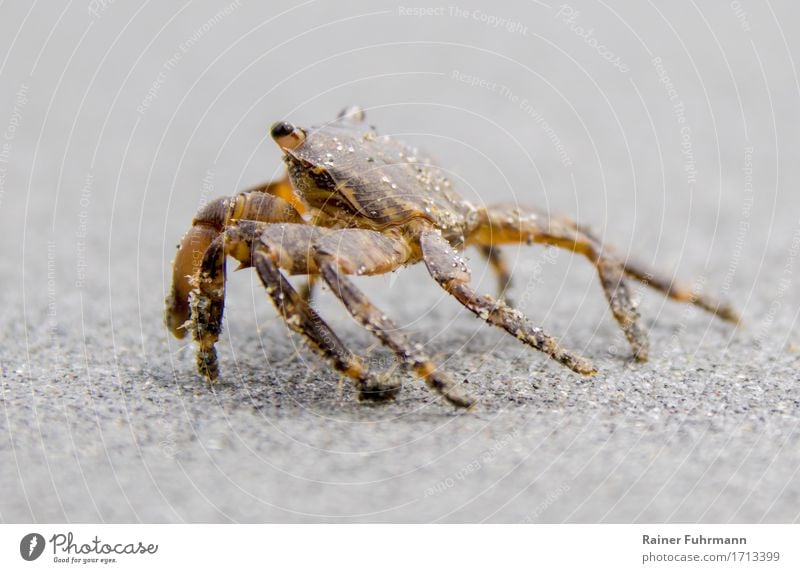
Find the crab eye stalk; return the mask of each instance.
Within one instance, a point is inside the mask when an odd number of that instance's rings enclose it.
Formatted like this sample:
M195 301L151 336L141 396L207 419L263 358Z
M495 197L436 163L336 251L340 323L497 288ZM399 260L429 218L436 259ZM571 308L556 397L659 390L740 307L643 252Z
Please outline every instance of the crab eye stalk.
M273 124L270 130L271 136L276 143L283 149L294 149L300 146L305 140L305 133L291 124L283 121L280 121Z
M348 121L352 123L358 123L364 121L365 117L365 111L359 106L355 105L343 109L338 115L338 119Z

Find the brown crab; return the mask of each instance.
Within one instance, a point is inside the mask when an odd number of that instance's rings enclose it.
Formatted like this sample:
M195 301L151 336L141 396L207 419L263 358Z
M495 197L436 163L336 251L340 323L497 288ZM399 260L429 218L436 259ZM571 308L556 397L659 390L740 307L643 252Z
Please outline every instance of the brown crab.
M288 171L286 178L212 202L199 211L181 243L175 260L172 290L167 300L166 323L178 339L190 331L198 345L197 367L212 382L219 376L215 345L220 334L225 294L225 259L230 255L244 267L253 266L288 327L304 336L316 352L327 359L341 373L354 380L359 399L382 400L393 398L399 389L397 383L369 372L362 358L350 351L310 305L308 288L299 294L283 275L309 275L309 286L320 277L343 303L351 315L454 406L467 407L474 402L447 373L437 368L422 349L396 328L390 319L370 302L346 275L375 275L424 260L432 279L472 312L581 375L592 375L597 371L588 360L559 346L558 342L503 301L475 292L470 286L470 272L459 252L469 245L478 247L498 274L503 291L509 283L509 272L496 247L511 243L540 243L561 247L585 255L595 265L612 312L627 337L637 361L647 361L649 343L625 278L631 276L679 301L690 302L734 323L739 319L729 306L692 293L690 289L615 256L590 232L566 218L552 218L539 211L512 206L476 207L461 197L438 167L417 151L388 136L380 136L364 122L364 112L355 107L343 111L335 121L305 130L280 121L272 126L271 135L283 152Z

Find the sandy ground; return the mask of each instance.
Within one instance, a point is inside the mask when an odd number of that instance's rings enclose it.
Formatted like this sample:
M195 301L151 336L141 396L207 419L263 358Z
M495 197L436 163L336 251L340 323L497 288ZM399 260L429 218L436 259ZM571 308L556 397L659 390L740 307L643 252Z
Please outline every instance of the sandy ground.
M0 7L0 132L0 213L3 228L0 454L0 520L7 522L112 521L695 522L796 521L800 514L798 268L800 205L800 88L793 62L800 48L787 23L798 19L793 3L699 6L624 2L522 3L426 5L427 15L388 2L298 4L197 2L177 11L165 5L116 3L70 6L63 13L25 3ZM209 390L194 372L192 348L167 334L161 316L174 247L200 203L270 178L280 170L279 153L266 134L269 123L286 117L302 125L329 119L345 104L361 103L378 129L426 147L449 169L458 188L475 202L520 201L578 218L628 254L736 302L746 320L740 330L636 287L652 342L652 361L633 365L589 263L566 253L528 247L508 250L517 277L512 295L530 318L597 363L601 373L583 380L472 317L417 268L358 282L375 302L481 399L474 412L454 412L413 378L397 372L405 387L396 403L380 407L357 404L346 385L283 327L251 272L232 275L221 354L223 382ZM393 358L351 320L329 292L322 292L318 306L334 327L378 369L392 368ZM470 254L477 285L488 292L495 283L478 256Z

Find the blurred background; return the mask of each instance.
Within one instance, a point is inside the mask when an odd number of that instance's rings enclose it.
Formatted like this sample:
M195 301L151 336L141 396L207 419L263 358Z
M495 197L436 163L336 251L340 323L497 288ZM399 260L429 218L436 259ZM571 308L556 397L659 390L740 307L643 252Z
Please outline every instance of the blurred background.
M1 263L3 417L0 519L7 521L317 521L334 520L467 521L796 520L799 512L795 447L798 418L797 256L800 249L800 82L794 60L800 49L791 25L800 15L797 3L740 1L714 3L601 1L404 4L381 1L191 1L182 4L93 0L63 5L15 2L0 6L0 215L5 242ZM534 248L508 249L517 279L513 297L531 318L594 360L603 372L584 382L473 319L430 281L422 267L359 282L373 299L483 398L475 414L454 413L408 376L398 403L382 408L358 406L346 385L286 333L251 272L231 276L221 356L225 382L208 390L194 372L191 345L170 338L161 320L174 249L200 204L281 175L280 154L268 135L268 125L281 118L305 127L326 121L351 104L360 104L377 129L425 148L448 170L459 191L476 203L513 202L535 205L589 225L617 250L736 303L746 322L739 331L637 288L654 346L650 365L631 366L625 341L611 320L591 265L578 258ZM356 326L328 292L318 300L325 317L378 369L392 367L392 357ZM495 282L478 257L471 257L479 289L492 292Z

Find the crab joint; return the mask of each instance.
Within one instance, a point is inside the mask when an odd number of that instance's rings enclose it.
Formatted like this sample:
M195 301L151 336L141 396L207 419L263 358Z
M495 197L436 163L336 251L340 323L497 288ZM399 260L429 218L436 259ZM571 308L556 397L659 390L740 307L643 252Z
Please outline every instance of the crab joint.
M281 121L273 124L270 131L272 137L279 146L284 149L295 149L304 143L306 137L303 131L286 122Z

